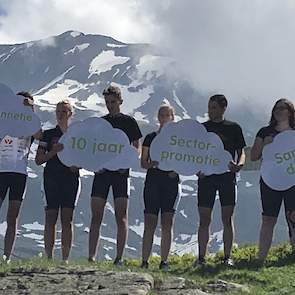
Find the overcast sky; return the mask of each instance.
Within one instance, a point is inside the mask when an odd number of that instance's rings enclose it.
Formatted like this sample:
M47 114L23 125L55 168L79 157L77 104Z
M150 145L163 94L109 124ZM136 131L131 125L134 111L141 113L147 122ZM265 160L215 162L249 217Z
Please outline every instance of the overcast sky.
M268 100L272 102L280 97L295 98L295 57L295 0L151 0L23 0L0 0L0 44L11 43L33 40L59 34L67 30L77 30L82 32L108 35L125 42L149 42L165 48L179 62L179 70L200 90L206 92L222 92L237 99L249 98L252 102Z

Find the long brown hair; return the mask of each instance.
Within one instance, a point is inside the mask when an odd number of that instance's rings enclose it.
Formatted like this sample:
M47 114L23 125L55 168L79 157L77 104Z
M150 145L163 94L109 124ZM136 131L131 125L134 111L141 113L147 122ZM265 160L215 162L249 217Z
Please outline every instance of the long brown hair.
M284 98L280 98L282 99L277 100L275 104L272 109L271 118L269 124L271 127L275 127L277 124L278 123L276 119L275 118L274 113L275 109L279 103L284 103L288 110L290 116L289 117L289 124L292 129L294 129L295 127L295 109L293 103L289 100Z

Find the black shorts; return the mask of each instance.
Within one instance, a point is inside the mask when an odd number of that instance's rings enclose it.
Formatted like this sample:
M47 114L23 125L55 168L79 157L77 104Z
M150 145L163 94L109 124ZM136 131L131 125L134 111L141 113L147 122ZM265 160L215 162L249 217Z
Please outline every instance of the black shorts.
M112 171L104 170L103 172L99 173L95 173L95 176L93 182L91 196L94 197L100 197L106 199L107 199L110 187L112 186L113 196L115 198L123 197L124 198L128 198L128 197L130 193L129 175L125 173L121 173L117 171Z
M260 182L260 188L262 207L263 210L262 215L266 216L277 217L278 217L282 201L284 201L285 211L294 211L295 209L295 186L292 187L287 190L281 191L274 190L265 184L261 177Z
M179 198L179 178L177 174L173 173L168 173L165 171L158 170L157 173L147 173L144 188L144 202L145 208L144 213L158 215L161 209L161 213L174 213L177 207Z
M9 200L20 201L24 199L26 189L26 185L27 175L21 173L9 172L0 172L0 199L4 200L8 190L9 188Z
M75 174L58 174L44 173L44 180L45 202L46 200L45 208L46 210L53 209L66 208L70 208L74 209L78 200L80 192L80 180L79 175Z
M217 190L218 191L220 202L222 207L227 206L235 206L236 202L236 177L234 173L228 172L223 174L218 175L216 174L208 176L198 180L198 207L213 208L216 197Z

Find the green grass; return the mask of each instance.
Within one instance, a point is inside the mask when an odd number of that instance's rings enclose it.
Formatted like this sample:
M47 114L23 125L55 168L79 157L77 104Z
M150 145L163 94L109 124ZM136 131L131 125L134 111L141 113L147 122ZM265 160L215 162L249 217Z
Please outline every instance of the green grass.
M168 272L163 272L158 269L159 262L159 257L152 257L150 260L150 266L149 270L143 270L139 268L140 264L139 260L126 259L125 266L119 269L119 271L125 271L146 272L152 275L155 279L156 286L160 284L169 276L177 276L185 278L187 287L197 286L205 291L208 283L223 280L246 285L250 288L251 294L260 295L269 294L274 295L295 294L295 258L292 254L291 246L284 244L271 248L268 258L264 267L259 267L256 260L257 250L257 246L246 246L239 248L234 248L232 256L235 262L235 267L230 269L225 267L221 264L222 256L222 252L208 258L208 262L205 267L196 269L192 267L196 257L189 254L182 256L173 255L169 259L170 268ZM8 265L0 264L0 276L4 275L8 272L43 271L53 270L62 264L57 261L49 261L46 259L37 257L32 259L15 261ZM100 270L115 270L111 262L101 262L90 265L85 259L72 261L68 266L62 266L78 270L87 267L94 267Z

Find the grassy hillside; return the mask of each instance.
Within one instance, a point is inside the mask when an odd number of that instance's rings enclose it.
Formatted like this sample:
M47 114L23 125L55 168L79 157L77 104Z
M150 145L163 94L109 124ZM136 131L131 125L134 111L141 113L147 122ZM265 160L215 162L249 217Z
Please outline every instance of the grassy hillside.
M250 288L250 294L281 294L295 294L295 258L289 245L284 244L272 248L267 261L263 267L259 266L256 259L257 247L251 246L246 246L233 250L233 257L235 261L235 267L231 268L225 267L221 264L222 254L218 253L214 256L209 257L207 266L200 268L193 268L193 264L195 257L191 255L177 256L171 256L169 260L170 264L170 269L166 272L158 271L159 257L152 257L149 270L144 270L154 277L156 284L164 281L170 277L182 277L186 279L186 284L189 289L195 286L206 291L211 291L207 288L208 284L216 282L220 280L246 285ZM57 268L62 264L58 261L50 262L43 258L38 257L28 260L13 261L8 265L1 263L0 268L0 276L4 276L8 272L42 271ZM123 268L115 268L120 271L144 272L139 267L140 261L127 259ZM86 260L79 260L73 261L67 266L62 267L80 269L86 268L90 266ZM90 265L100 270L115 270L111 262L100 262ZM241 291L233 294L244 294Z

